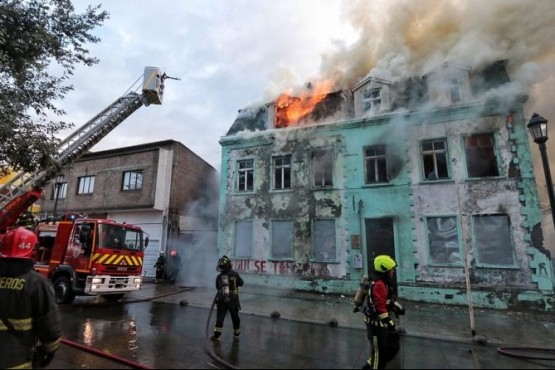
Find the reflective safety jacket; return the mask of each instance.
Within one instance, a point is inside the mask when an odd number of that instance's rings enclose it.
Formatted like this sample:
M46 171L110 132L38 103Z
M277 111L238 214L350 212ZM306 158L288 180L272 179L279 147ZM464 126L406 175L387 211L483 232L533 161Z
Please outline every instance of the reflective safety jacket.
M390 298L390 289L384 279L378 278L372 282L367 295L367 308L364 312L366 316L364 320L368 323L372 323L378 326L383 326L382 319L389 318L389 312L387 303Z
M51 282L33 270L33 261L28 259L14 259L0 258L0 317L7 320L17 333L13 333L0 319L0 368L31 368L32 362L32 349L38 339L47 352L54 352L58 349L61 338L61 325L58 310Z

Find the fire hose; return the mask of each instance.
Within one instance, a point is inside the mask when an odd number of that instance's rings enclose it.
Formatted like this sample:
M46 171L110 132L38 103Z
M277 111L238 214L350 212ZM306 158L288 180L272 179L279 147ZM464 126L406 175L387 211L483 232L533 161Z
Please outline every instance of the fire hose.
M205 328L205 350L210 357L219 364L229 369L240 369L230 364L216 355L210 345L210 322L213 311L216 304L217 293L212 303L207 320Z
M62 338L61 341L63 344L77 348L84 351L92 353L98 356L105 357L116 362L119 362L136 369L151 369L151 367L126 359L122 357L111 354L103 351L95 347L85 345Z
M122 357L111 354L101 350L95 347L81 344L64 338L60 339L63 344L94 354L98 356L107 358L116 362L121 363L136 369L151 369L151 367L126 359ZM157 296L141 299L132 300L123 302L111 302L106 304L122 304L135 303L142 302L164 297L170 295L181 293L186 291L190 289L182 289L177 291L163 294Z
M555 348L529 347L497 347L497 351L502 354L508 356L527 359L555 361Z

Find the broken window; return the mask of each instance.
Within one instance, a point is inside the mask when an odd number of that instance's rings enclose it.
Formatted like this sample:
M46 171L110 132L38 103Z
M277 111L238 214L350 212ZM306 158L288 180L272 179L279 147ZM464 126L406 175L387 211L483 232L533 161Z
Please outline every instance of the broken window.
M445 139L436 139L434 140L427 140L422 142L421 147L423 164L424 178L427 180L449 179L447 152L447 144Z
M313 238L315 258L317 262L334 261L336 260L336 240L335 219L327 219L325 220L313 220Z
M293 225L292 221L282 220L274 220L271 224L272 229L271 230L271 253L272 257L278 259L293 258L292 246L293 236Z
M449 79L449 90L450 98L452 103L457 103L462 101L462 93L459 79L457 78L453 78Z
M240 258L249 258L252 256L253 244L253 225L252 220L247 220L245 221L237 221L235 224L235 251L234 256Z
M493 134L474 134L465 138L465 148L467 167L469 177L482 177L499 176L495 154Z
M431 263L460 263L461 259L459 237L457 222L457 217L428 217L427 220L429 251L429 258Z
M137 170L133 171L124 171L123 174L123 179L122 190L137 190L142 188L143 178L143 171L141 170Z
M92 194L94 191L95 180L95 176L83 176L78 178L78 189L77 194Z
M312 169L314 181L314 186L332 186L333 184L332 170L333 168L332 151L328 150L324 150L320 151L316 151L312 153Z
M289 155L284 156L274 157L273 161L274 171L274 189L278 190L289 189L291 188L291 156Z
M241 160L237 162L238 170L238 174L237 191L242 192L249 191L253 191L254 175L254 160L250 159L248 160Z
M495 215L474 215L473 219L475 239L475 247L477 251L477 260L480 264L493 265L514 265L514 259L513 248L511 240L511 234L509 217L505 214L499 214Z
M370 147L364 149L365 169L365 184L382 183L388 181L387 171L386 152L386 145L379 145Z
M381 102L381 89L377 88L372 89L365 89L362 93L363 112L372 111L376 112L380 110Z

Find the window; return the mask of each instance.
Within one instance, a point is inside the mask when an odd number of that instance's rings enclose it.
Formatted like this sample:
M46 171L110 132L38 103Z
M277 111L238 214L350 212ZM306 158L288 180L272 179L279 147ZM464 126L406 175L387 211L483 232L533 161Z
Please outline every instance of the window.
M242 192L249 191L253 191L254 173L254 160L250 159L251 160L241 160L237 162L238 174L237 191Z
M388 181L387 173L386 150L386 145L379 145L365 148L364 152L365 168L365 184L382 183Z
M235 257L244 258L249 258L252 256L253 244L253 225L251 220L246 221L237 221L235 224Z
M282 220L274 220L271 224L271 254L273 258L283 259L286 258L293 258L292 248L293 234L293 226L292 221Z
M61 182L57 183L52 183L53 188L52 195L52 200L59 199L64 199L67 197L67 193L68 183L66 182Z
M461 263L461 255L458 230L456 217L429 217L426 219L427 223L428 232L429 254L430 262L435 263Z
M458 79L459 78L452 78L450 79L449 80L449 90L450 98L452 103L457 103L462 101L462 93L460 83Z
M274 172L273 170L274 178L274 189L278 190L289 189L291 188L291 155L283 156L274 157L273 160Z
M491 134L477 134L466 137L465 142L465 150L468 174L469 177L483 177L498 176L499 174L495 155L493 135Z
M329 219L327 220L314 220L313 227L313 238L315 258L317 262L332 261L336 260L336 240L335 219Z
M324 151L317 151L312 153L312 167L314 182L314 186L333 186L332 171L333 167L332 156L332 152L328 150Z
M473 220L475 239L474 241L477 252L477 260L480 264L495 265L514 265L514 260L513 249L510 236L511 234L509 217L503 213L498 215L477 215L473 216Z
M126 191L127 190L137 190L142 188L143 178L143 172L142 170L139 170L135 171L127 171L123 172L123 181L122 190Z
M423 141L421 146L423 163L424 177L426 180L449 179L447 153L447 144L445 139L438 139L436 140L431 140Z
M365 112L372 111L376 112L380 110L381 102L381 91L378 87L374 89L368 89L364 90L362 94L363 110Z
M84 176L78 178L78 187L77 194L92 194L94 190L95 178L95 176Z

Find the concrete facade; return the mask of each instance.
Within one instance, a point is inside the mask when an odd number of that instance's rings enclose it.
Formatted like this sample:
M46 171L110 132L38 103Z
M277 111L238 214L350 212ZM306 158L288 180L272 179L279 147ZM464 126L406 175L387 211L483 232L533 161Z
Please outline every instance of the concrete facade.
M153 266L161 250L169 254L170 249L175 249L182 255L186 253L186 249L199 231L199 224L203 225L202 232L209 233L215 242L217 215L206 213L200 214L194 210L198 202L202 203L217 197L217 188L213 185L217 180L217 171L210 165L182 144L172 140L163 141L115 149L88 153L63 171L63 183L56 206L58 215L67 211L83 213L92 218L107 218L140 226L149 236L149 245L145 251L143 274L147 277L153 277L155 273ZM37 203L41 206L40 217L46 217L54 211L55 197L55 187L53 183L45 189L44 198ZM124 189L125 174L132 172L140 173L140 180L136 184L136 189ZM85 177L94 178L91 191L85 194L79 194L80 179Z
M523 108L525 100L518 96L503 100L490 93L509 81L504 62L499 62L478 71L447 63L426 75L412 80L394 83L373 77L363 79L349 91L330 93L310 116L288 125L279 105L274 103L242 109L227 135L220 140L222 151L218 253L232 256L235 266L251 284L351 295L357 289L361 277L368 273L374 255L385 253L392 255L398 263L397 276L399 295L410 300L450 304L472 304L479 307L506 308L527 308L549 311L554 309L554 276L549 251L543 245L540 210Z

